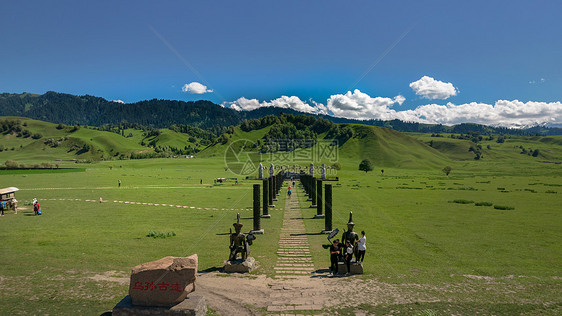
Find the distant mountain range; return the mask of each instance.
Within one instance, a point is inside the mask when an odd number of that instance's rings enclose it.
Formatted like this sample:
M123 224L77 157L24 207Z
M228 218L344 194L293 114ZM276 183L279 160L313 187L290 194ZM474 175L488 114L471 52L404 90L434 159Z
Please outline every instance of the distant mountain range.
M174 124L181 124L190 125L213 131L218 132L229 126L240 125L246 119L260 118L269 115L279 116L281 113L299 115L312 115L289 109L266 107L250 111L238 111L223 107L206 100L194 101L185 101L153 99L131 103L124 103L109 101L103 98L87 95L79 96L49 91L42 95L27 93L18 94L6 93L0 94L0 116L20 116L55 123L61 123L69 125L76 125L101 126L107 124L113 125L125 122L136 123L149 127L160 128L168 127ZM315 115L329 120L336 123L353 124L360 124L384 127L403 132L440 133L457 133L478 132L482 134L539 135L562 135L562 128L549 128L540 126L524 129L509 129L468 123L451 126L405 122L398 120L387 121L377 120L355 120L322 115Z

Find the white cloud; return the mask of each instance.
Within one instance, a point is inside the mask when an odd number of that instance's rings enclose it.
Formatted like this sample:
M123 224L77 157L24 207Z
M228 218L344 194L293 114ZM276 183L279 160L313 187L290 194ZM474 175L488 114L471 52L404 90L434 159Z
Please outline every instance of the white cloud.
M522 128L540 125L558 126L562 124L562 102L523 102L516 100L498 100L493 105L484 103L473 102L464 104L457 105L450 103L446 105L429 104L420 106L412 110L402 111L396 113L396 118L407 121L436 124L453 125L467 122L495 126L500 126L514 128Z
M123 104L126 103L124 101L120 100L112 100L112 102Z
M242 97L232 102L226 102L221 105L240 111L245 110L250 111L262 107L275 107L291 109L297 111L314 114L328 114L326 108L323 104L312 101L313 105L307 103L296 96L282 96L269 102L265 101L260 102L256 99L249 99Z
M458 90L454 87L452 83L446 83L427 76L423 76L422 78L418 80L413 82L409 85L413 90L416 94L428 99L446 99L457 94Z
M394 98L380 97L375 97L373 98L357 89L355 89L353 93L349 91L344 95L341 94L333 95L327 100L327 109L332 112L334 116L358 119L382 119L384 120L393 119L396 112L389 108L396 103L400 105L406 100L403 96L399 95Z
M183 92L187 92L193 94L202 94L212 92L214 91L210 89L207 89L207 86L197 82L191 82L191 83L183 85L182 90Z
M356 89L345 94L338 94L330 96L325 105L312 100L305 102L295 96L283 96L274 100L261 102L256 99L248 99L243 97L233 102L225 102L221 105L240 111L245 110L252 110L262 107L273 107L287 108L313 114L326 114L346 118L363 120L368 119L374 119L387 120L398 119L403 121L436 124L453 125L463 123L473 123L514 128L524 128L538 125L557 126L562 126L562 102L537 102L533 101L525 102L514 100L499 100L492 104L474 102L456 105L450 102L445 105L431 104L422 105L410 110L397 111L391 107L397 104L401 105L406 99L400 95L393 98L383 97L372 97Z

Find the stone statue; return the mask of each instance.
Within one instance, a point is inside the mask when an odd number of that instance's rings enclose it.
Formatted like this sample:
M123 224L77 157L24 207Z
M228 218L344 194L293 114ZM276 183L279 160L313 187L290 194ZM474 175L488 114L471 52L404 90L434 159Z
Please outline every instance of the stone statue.
M264 164L260 163L258 168L259 176L258 178L261 179L263 179L263 165Z
M246 260L250 253L250 246L255 238L254 234L247 234L241 233L241 229L243 225L240 222L240 215L241 214L237 213L237 222L232 224L235 229L235 233L231 233L230 238L230 252L229 261L233 261L237 260L239 252L243 261Z
M343 233L342 238L342 242L345 244L348 240L352 246L353 244L354 250L354 255L357 259L357 253L358 251L356 241L360 240L357 233L353 231L354 225L355 225L352 220L352 213L350 210L350 213L349 220L347 224L348 230Z
M273 164L271 164L270 167L269 171L270 177L273 177L275 174L275 169Z
M321 177L324 181L326 178L326 168L325 164L322 164L321 167Z
M309 168L309 172L312 177L314 177L314 167L313 163L311 163Z

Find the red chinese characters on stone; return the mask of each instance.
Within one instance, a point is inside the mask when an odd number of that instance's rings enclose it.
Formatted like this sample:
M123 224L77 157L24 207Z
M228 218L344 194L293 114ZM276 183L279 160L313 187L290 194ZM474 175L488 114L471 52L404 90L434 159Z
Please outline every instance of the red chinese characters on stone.
M149 291L159 290L160 291L171 291L182 292L182 290L179 283L171 284L170 284L163 282L159 283L155 285L154 282L144 282L144 286L141 282L135 282L133 288L134 290Z

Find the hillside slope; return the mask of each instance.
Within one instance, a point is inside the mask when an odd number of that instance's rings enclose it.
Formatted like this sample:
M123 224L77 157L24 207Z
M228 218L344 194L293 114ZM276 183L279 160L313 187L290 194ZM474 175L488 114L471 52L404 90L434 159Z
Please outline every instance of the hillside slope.
M7 160L28 161L41 161L70 160L74 159L85 160L117 159L121 157L128 157L132 153L150 152L154 150L142 146L133 140L114 133L70 126L59 126L55 124L19 117L1 117L0 125L5 126L11 122L20 122L14 130L4 129L0 136L0 163Z

